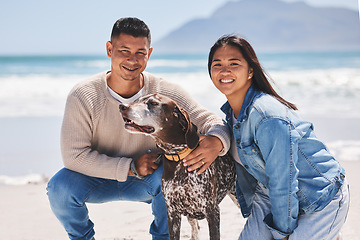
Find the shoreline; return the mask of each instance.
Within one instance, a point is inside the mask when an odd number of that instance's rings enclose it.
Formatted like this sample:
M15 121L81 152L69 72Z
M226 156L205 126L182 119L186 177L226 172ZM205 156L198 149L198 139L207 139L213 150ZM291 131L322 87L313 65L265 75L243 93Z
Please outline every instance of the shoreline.
M62 116L50 116L48 117L16 117L0 118L1 133L0 138L0 144L2 147L0 151L0 184L17 181L22 182L29 178L32 183L34 179L41 179L36 182L42 182L41 178L50 178L59 170L63 167L60 149L60 133L62 120ZM323 141L337 160L360 161L360 140L357 134L360 130L358 123L360 121L360 117L348 118L343 118L339 116L330 117L322 115L303 115L304 119L314 124L315 132L319 139Z

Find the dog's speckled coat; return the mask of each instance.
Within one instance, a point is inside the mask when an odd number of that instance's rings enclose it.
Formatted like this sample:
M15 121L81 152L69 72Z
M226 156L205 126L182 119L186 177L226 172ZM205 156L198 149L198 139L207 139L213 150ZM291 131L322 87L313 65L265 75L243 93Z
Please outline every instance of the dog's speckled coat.
M233 187L235 180L235 166L232 158L228 153L224 156L218 157L203 174L197 175L196 171L190 172L183 166L182 161L170 161L163 156L163 162L164 168L162 180L162 189L167 207L169 230L169 235L171 240L176 240L180 238L181 215L187 216L192 228L192 239L197 239L198 226L197 219L202 219L206 218L208 222L210 238L211 240L220 239L220 216L219 203ZM196 126L191 123L188 114L169 98L156 94L141 98L138 102L128 105L120 104L120 109L126 123L126 128L130 131L149 135L153 137L159 148L163 150L165 154L175 154L188 147L195 148L198 143L199 139Z

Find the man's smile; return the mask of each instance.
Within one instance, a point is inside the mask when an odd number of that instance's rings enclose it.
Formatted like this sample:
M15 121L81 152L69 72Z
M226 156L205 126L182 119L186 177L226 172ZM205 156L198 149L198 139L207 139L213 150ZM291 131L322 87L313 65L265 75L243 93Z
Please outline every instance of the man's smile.
M130 67L122 66L125 70L129 71L133 71L132 72L137 70L140 68L136 67Z

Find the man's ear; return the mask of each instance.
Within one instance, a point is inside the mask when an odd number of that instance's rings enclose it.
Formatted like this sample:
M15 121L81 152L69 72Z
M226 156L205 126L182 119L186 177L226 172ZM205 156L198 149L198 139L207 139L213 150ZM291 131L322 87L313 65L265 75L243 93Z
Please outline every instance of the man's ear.
M112 55L112 42L111 41L107 41L106 46L107 55L110 59Z
M148 53L148 58L150 58L150 56L153 50L153 47L150 47Z

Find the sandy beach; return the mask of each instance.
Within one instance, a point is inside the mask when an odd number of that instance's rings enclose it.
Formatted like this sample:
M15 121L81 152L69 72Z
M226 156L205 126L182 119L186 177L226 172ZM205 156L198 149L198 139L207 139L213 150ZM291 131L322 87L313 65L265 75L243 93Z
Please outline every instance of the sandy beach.
M33 177L19 179L8 177L2 180L0 175L0 239L19 240L57 240L68 239L66 232L51 211L46 194L46 181L41 181L41 175L37 174ZM0 156L0 168L4 175L17 172L21 175L43 172L47 178L62 167L61 156L59 149L59 132L61 121L61 117L36 118L0 118L0 126L8 126L2 129L2 134L0 138L2 149ZM304 117L315 124L316 132L320 139L326 139L329 147L346 170L346 175L350 188L350 194L351 198L349 215L342 231L343 240L360 240L360 228L357 227L360 216L360 177L359 173L360 167L360 155L357 131L359 118L330 118L310 115ZM137 240L152 239L148 232L152 217L150 205L133 202L113 202L102 204L88 204L91 219L95 224L96 240ZM242 216L239 210L228 197L220 204L221 212L221 239L229 240L237 239L246 221ZM190 227L185 217L182 223L181 239L190 239ZM200 224L201 228L200 235L201 239L209 239L207 223L204 219ZM24 184L28 180L36 183ZM20 149L14 148L21 145ZM36 135L36 140L32 138Z
M46 183L39 184L31 184L15 186L13 185L1 185L0 188L1 199L0 204L0 239L23 240L58 240L67 239L67 235L58 221L51 211L46 194ZM141 203L127 202L113 202L102 204L88 204L91 218L95 224L96 240L137 240L152 239L148 232L149 226L152 220L151 209L149 205ZM357 173L360 168L360 161L344 161L342 164L346 171L351 193L351 202L350 209L347 220L342 231L343 240L355 240L360 239L360 230L358 227L358 220L360 217L360 206L358 203L360 200L360 175ZM236 239L240 232L245 222L237 208L227 196L220 205L221 211L221 235L222 239ZM182 239L189 239L190 233L190 227L185 218L183 220L181 236ZM200 233L201 239L208 239L208 232L206 220L200 221L201 228Z

